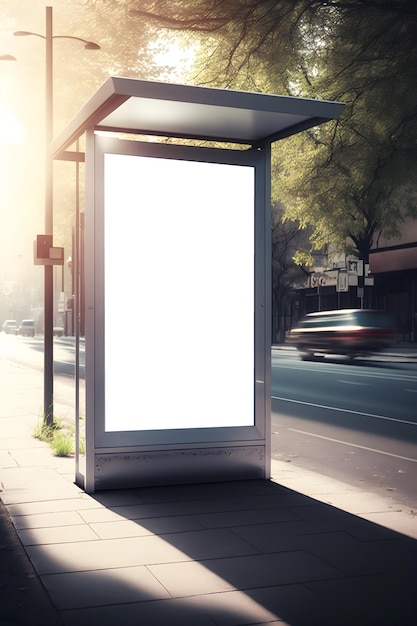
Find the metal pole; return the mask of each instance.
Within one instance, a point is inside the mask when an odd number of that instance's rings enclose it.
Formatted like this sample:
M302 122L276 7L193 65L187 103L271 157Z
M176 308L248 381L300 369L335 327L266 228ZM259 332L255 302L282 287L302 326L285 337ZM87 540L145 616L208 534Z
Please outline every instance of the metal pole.
M50 153L49 147L53 137L53 55L52 46L53 40L52 7L46 7L46 31L45 42L46 48L45 71L45 234L53 236L53 163ZM54 412L53 399L53 282L53 265L45 265L44 280L44 421L46 425L52 425Z
M73 265L72 269L73 275L73 284L75 288L73 290L73 317L75 325L75 462L76 478L77 484L82 484L82 478L80 478L80 439L81 435L80 430L80 391L79 387L80 383L79 369L80 361L80 322L79 318L80 310L80 282L79 278L80 264L80 257L79 253L80 247L80 187L79 183L80 173L79 159L76 160L76 195L75 202L76 206L75 217L75 232L73 254ZM76 148L77 154L79 151L79 141L77 138Z

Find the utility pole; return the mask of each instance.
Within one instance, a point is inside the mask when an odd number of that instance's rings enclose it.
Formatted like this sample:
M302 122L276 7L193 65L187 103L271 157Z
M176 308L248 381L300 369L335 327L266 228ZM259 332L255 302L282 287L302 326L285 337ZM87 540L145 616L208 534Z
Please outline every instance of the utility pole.
M52 7L46 6L46 20L45 43L46 52L45 63L45 191L45 234L53 236L53 163L49 148L53 138L53 34ZM54 408L54 399L53 390L54 384L53 361L53 265L44 265L44 272L44 423L49 426L53 424Z

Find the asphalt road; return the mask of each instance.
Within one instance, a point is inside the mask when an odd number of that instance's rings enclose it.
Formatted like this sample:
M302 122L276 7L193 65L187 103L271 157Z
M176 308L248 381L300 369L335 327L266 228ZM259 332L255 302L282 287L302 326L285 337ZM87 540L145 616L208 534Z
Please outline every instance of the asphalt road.
M0 332L0 350L11 359L34 368L43 370L44 362L43 353L44 349L43 336L37 335L33 338L10 335ZM74 337L54 337L54 375L71 378L74 376L75 360L75 350L74 352L75 341ZM80 341L80 377L84 378L85 347L83 338Z
M390 495L394 501L417 512L417 364L394 362L388 360L359 360L352 364L340 358L313 362L302 362L296 352L289 350L272 351L272 458L289 462L298 466L380 494Z

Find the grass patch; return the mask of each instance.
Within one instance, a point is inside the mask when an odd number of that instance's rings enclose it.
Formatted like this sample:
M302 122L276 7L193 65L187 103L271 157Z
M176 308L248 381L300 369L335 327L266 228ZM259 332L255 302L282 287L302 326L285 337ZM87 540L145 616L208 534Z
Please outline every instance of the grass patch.
M60 418L54 418L51 424L46 424L42 416L41 417L33 433L34 437L49 444L56 456L69 456L73 454L74 450L74 428L64 422L64 420Z
M62 431L55 431L54 435L50 445L56 456L68 456L72 454L74 450L73 438L69 433Z
M53 439L56 432L62 428L62 419L54 418L52 424L46 424L42 415L33 433L33 437L45 442L50 443Z

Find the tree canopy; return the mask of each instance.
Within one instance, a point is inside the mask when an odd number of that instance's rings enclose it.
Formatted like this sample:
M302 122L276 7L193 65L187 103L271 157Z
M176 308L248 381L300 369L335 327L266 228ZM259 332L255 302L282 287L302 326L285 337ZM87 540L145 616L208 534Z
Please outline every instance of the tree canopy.
M180 0L141 1L131 13L169 28L198 34L205 43L197 80L201 83L282 93L298 96L342 101L347 104L341 119L280 143L276 150L274 181L274 200L284 202L286 218L312 228L312 244L317 249L330 242L343 247L348 239L352 253L367 259L370 248L381 233L388 237L399 234L401 223L405 216L416 216L416 189L412 173L416 167L417 115L415 76L417 71L417 3L413 0L221 0L189 2Z

